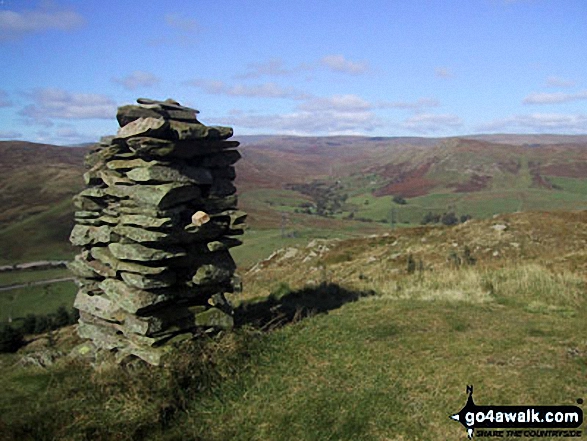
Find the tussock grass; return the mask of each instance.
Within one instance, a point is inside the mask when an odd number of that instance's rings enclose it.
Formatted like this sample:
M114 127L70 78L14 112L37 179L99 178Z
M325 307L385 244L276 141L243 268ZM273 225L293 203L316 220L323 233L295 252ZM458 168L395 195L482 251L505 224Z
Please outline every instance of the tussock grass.
M394 299L477 303L494 302L506 306L521 306L532 312L554 312L571 313L585 303L587 285L583 277L570 271L553 272L546 267L536 263L516 264L509 267L495 269L468 267L458 269L444 268L437 271L426 271L417 273L410 277L391 279L382 274L372 280L370 284L377 293L383 297Z

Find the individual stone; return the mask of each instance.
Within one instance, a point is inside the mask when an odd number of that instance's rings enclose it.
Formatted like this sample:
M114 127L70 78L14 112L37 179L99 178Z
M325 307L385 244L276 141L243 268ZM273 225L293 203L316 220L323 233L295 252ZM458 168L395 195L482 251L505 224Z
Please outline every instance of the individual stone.
M210 221L210 216L206 213L202 211L197 211L197 212L193 214L191 218L192 222L192 224L198 227Z
M236 209L237 205L238 199L236 195L232 195L226 197L210 196L203 202L202 206L203 210L211 214L213 214L230 210Z
M130 170L139 167L148 167L156 165L165 164L159 161L151 160L153 161L146 161L140 158L136 158L132 159L122 159L109 161L106 165L108 169L115 170Z
M154 217L145 215L135 214L137 215L129 214L123 214L119 220L119 224L124 225L134 226L141 227L147 229L164 229L172 227L178 221L177 217Z
M149 276L127 272L121 272L120 274L124 282L133 287L143 289L153 289L170 287L175 283L176 279L175 273L169 272L163 272L159 275Z
M87 259L82 255L76 255L73 261L67 263L67 268L75 274L78 277L91 279L96 278L97 274L94 270L88 263Z
M213 183L209 191L209 195L221 197L229 196L236 193L236 188L230 180L224 179L216 179Z
M236 177L235 167L233 166L228 166L224 167L216 168L211 168L210 170L212 174L214 180L219 179L223 179L234 180Z
M143 185L134 187L132 192L129 193L131 198L140 205L149 207L153 207L160 210L163 210L188 201L199 201L201 194L199 188L190 184L180 183L173 183L154 185Z
M122 321L126 315L122 310L109 299L102 295L95 295L91 296L82 290L77 293L74 305L75 308L103 319L111 321Z
M168 266L153 266L143 265L133 262L123 261L116 258L107 247L93 247L90 252L91 256L95 259L105 263L116 271L124 271L148 275L158 275L168 270Z
M175 246L164 249L159 249L147 247L139 244L132 244L110 243L108 248L112 255L118 259L122 260L139 261L148 262L165 260L180 257L186 256L186 252L183 248Z
M79 225L75 225L70 235L70 241L73 245L77 246L92 245L100 243L104 243L105 244L111 242L112 238L112 229L108 226L101 226L97 227L77 224Z
M98 174L101 181L105 183L107 186L124 185L131 185L135 183L126 177L121 173L117 172L113 170L101 170Z
M125 139L136 136L163 137L169 130L169 121L162 118L145 117L141 117L125 125L118 130L116 137L118 139Z
M148 137L135 137L127 140L127 144L131 150L139 156L146 156L165 157L173 153L176 149L176 143L168 140Z
M223 152L210 155L200 158L194 158L192 161L193 165L209 168L214 168L225 167L230 166L236 163L241 157L240 153L235 150L228 150Z
M165 244L178 243L181 241L181 237L174 236L171 234L163 232L145 229L138 227L120 225L114 228L114 232L120 235L139 243L158 243Z
M210 242L207 245L208 250L211 252L226 250L233 247L241 245L243 242L237 239L228 237L225 237L219 240Z
M118 348L122 348L126 346L125 339L115 333L109 332L103 327L92 324L82 321L80 321L77 330L80 337L92 340L93 344L97 347L102 349L111 350Z
M160 118L164 116L159 112L146 106L127 105L118 108L116 117L120 127L123 127L130 123L139 119L140 118Z
M142 167L133 169L127 172L127 176L135 182L166 183L178 182L179 183L190 183L204 185L212 184L213 180L210 171L204 168L190 167L173 168L161 166L154 166L150 167Z
M231 329L234 325L234 320L232 316L224 312L217 308L212 307L206 311L200 313L195 315L195 321L196 325L204 327L218 328L223 329Z
M156 335L174 328L174 330L182 329L186 329L194 326L194 315L187 307L176 305L170 305L152 313L146 317L132 315L128 315L124 321L124 328L128 331L136 334L150 337Z
M224 140L231 137L233 134L232 128L228 127L220 127L206 126L202 124L198 124L179 121L169 120L169 126L170 138L174 140Z
M95 219L99 217L100 217L101 213L100 211L76 211L74 214L76 220L83 219Z
M128 286L125 282L116 279L110 278L101 282L99 286L113 303L118 307L130 313L134 314L140 311L154 306L161 303L171 300L170 295L163 292L156 293Z

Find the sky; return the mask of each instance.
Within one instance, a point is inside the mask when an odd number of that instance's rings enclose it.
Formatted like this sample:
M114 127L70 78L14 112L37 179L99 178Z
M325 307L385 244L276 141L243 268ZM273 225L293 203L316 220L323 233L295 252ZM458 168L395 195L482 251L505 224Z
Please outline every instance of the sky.
M116 108L142 97L157 99L171 98L200 111L199 118L204 124L232 126L236 135L275 134L303 135L426 136L434 137L490 133L536 133L587 134L587 0L179 0L155 1L121 0L36 1L0 0L0 140L14 139L63 145L91 142L117 131Z

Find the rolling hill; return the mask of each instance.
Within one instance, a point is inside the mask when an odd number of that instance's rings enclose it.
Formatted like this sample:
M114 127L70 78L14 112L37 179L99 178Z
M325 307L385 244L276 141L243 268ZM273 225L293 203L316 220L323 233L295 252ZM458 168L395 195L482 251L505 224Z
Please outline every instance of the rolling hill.
M330 137L258 136L235 137L241 142L242 160L237 163L237 185L242 209L248 212L253 242L279 241L286 232L292 240L326 236L337 232L343 237L386 231L391 220L400 225L418 225L427 213L455 212L457 216L470 215L476 218L485 218L498 213L517 211L587 209L587 136L529 135L481 135L455 138L423 138L334 136ZM0 142L0 201L4 209L0 215L0 262L9 263L50 257L61 258L71 254L67 238L72 225L71 196L82 188L83 159L88 147L62 147L22 142ZM394 196L402 196L408 203L399 204L392 202ZM252 256L261 258L272 251L267 248Z

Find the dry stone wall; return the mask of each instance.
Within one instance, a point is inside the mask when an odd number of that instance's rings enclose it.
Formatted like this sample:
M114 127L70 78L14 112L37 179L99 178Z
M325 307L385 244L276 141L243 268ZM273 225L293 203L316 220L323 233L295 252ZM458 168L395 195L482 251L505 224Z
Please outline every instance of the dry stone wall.
M197 120L197 110L185 107L172 100L160 101L139 98L138 104L119 107L116 117L121 127L115 136L104 137L86 158L87 172L83 175L87 188L74 197L76 223L69 239L82 250L69 265L76 278L79 289L74 305L80 311L79 336L92 340L83 348L97 355L114 354L118 362L133 355L157 366L173 342L215 329L233 327L232 310L224 294L239 289L240 285L229 249L242 243L235 237L243 233L245 213L237 210L234 164L239 160L238 142L228 140L233 134L232 128L206 126Z

